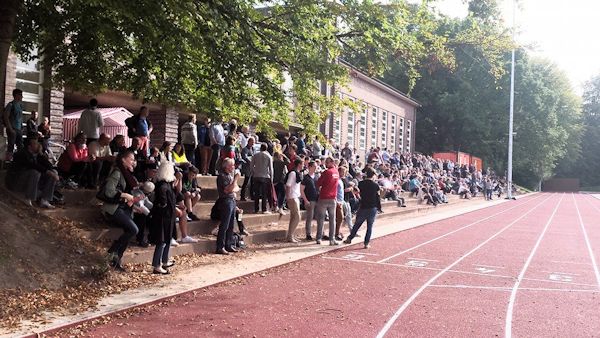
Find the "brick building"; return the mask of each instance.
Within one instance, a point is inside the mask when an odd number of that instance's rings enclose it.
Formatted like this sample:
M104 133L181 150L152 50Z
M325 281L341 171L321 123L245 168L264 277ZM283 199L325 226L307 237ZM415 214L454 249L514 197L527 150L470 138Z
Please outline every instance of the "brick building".
M350 71L351 79L347 88L322 83L322 94L327 95L339 95L352 99L363 107L360 112L352 112L348 108L338 114L333 114L321 125L321 130L327 138L332 138L342 145L348 141L361 157L372 147L378 146L393 151L406 150L413 151L417 102L391 87L362 73L347 63L340 61ZM10 52L5 77L5 89L4 98L0 97L2 107L12 99L12 89L17 88L24 90L24 103L26 114L34 110L38 111L41 119L45 116L49 117L52 129L52 141L62 144L64 140L62 132L64 110L79 109L87 106L90 96L67 90L49 90L42 87L44 78L48 76L39 62L23 62ZM185 109L150 103L143 104L140 100L133 99L129 93L110 91L97 95L100 107L123 107L134 113L138 111L141 105L146 105L150 110L149 119L155 128L151 136L151 144L159 146L165 141L177 141L180 121L185 119L184 114L190 114ZM301 130L301 125L294 124L289 127L294 130ZM278 131L283 131L282 126L274 126Z
M327 95L339 95L343 98L349 98L361 107L357 113L347 108L337 113L332 113L321 127L321 131L328 138L333 138L336 143L343 145L347 142L362 158L369 149L376 147L387 148L390 152L401 151L414 151L416 119L416 111L420 104L399 91L381 81L372 78L361 72L345 61L340 61L350 71L350 80L347 87L343 87L322 83L322 94Z

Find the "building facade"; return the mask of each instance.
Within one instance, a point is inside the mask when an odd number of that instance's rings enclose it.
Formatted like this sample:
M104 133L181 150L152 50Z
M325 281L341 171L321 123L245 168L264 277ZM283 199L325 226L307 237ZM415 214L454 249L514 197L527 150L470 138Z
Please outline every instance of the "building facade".
M359 107L358 111L347 108L342 111L330 114L330 116L321 127L321 132L328 138L332 139L338 144L343 145L347 142L362 159L370 149L377 147L386 148L389 152L414 151L416 119L416 112L420 104L399 91L380 81L372 78L354 68L349 63L341 62L348 68L350 75L350 81L346 87L326 84L322 84L322 94L327 95L336 95L353 101Z
M389 152L402 151L413 151L416 110L419 104L402 93L380 81L373 79L344 62L339 61L348 68L351 79L347 87L341 87L334 84L321 83L323 95L336 95L353 100L361 108L356 111L349 109L331 115L321 126L321 130L327 138L333 138L338 144L342 145L348 142L362 158L368 150L374 147L387 148ZM58 144L64 144L63 127L63 112L86 107L91 96L63 89L43 89L44 78L50 76L44 71L40 62L34 61L26 63L19 60L14 54L10 53L4 78L5 90L0 100L2 107L12 100L12 90L18 88L23 90L25 113L24 120L28 120L30 111L38 111L40 121L45 117L49 118L52 129L52 141ZM148 103L132 98L129 93L109 91L95 96L98 100L100 107L123 107L133 113L137 112L142 104L150 109L149 121L155 126L150 138L152 145L159 147L165 141L177 142L179 126L190 112L183 108L169 107L158 104ZM297 131L301 129L302 125L292 124L289 130ZM283 132L282 126L273 125L276 129Z

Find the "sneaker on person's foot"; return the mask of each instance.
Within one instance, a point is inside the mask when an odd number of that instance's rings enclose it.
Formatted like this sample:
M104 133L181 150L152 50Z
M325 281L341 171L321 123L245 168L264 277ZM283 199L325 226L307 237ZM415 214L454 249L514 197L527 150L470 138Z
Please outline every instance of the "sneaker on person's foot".
M193 238L189 236L187 236L183 237L180 241L182 243L197 243L198 241L198 240Z
M316 244L320 245L321 244L321 240L316 240Z
M293 238L289 238L288 237L287 242L292 243L298 243L299 241L297 239Z
M351 239L348 237L349 238L345 238L347 239L342 242L345 244L351 244Z
M343 236L339 235L336 235L335 238L336 240L341 241L343 240Z
M193 221L198 221L199 219L200 218L193 213L189 213L188 215L188 219L189 218Z
M287 212L284 211L283 208L279 208L278 211L279 214L283 216L283 215L287 215Z
M170 272L162 267L154 267L153 270L153 274L167 275L171 273Z
M263 214L271 214L271 211L267 210L266 210L261 213Z
M322 240L329 240L329 236L325 235L323 235L322 238Z
M331 246L335 246L339 245L339 242L338 242L334 240L332 242L331 240L329 245Z
M39 205L41 208L50 209L54 209L55 207L55 206L51 204L45 199L41 199L39 203Z
M175 239L171 239L170 245L174 247L180 246L179 245L179 244Z
M32 207L33 205L31 200L29 199L24 199L23 201L26 206Z
M311 235L307 235L305 239L308 241L312 241L313 239Z
M364 249L366 249L370 248L370 244L364 244Z
M186 219L188 222L192 221L192 218L188 215L187 214Z
M248 231L244 229L244 230L239 233L244 236L248 236L250 235Z
M175 260L171 259L169 260L168 261L168 262L162 264L162 268L165 269L166 269L175 265Z

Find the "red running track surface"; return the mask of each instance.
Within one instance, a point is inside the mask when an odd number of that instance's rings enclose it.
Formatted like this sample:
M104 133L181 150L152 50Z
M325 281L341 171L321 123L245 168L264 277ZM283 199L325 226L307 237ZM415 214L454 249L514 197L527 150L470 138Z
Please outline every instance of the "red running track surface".
M571 194L540 194L494 206L373 240L371 249L364 250L361 243L178 296L166 305L147 309L129 317L91 328L86 334L92 336L141 336L248 337L443 337L499 336L512 337L588 337L600 335L600 277L597 264L600 260L600 202L589 195Z

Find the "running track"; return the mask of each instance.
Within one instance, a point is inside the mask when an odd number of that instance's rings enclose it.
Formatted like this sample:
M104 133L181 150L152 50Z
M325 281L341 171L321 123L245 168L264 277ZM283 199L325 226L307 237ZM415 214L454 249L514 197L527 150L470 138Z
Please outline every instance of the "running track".
M538 194L426 225L373 240L370 250L364 250L361 243L179 296L164 305L152 307L124 319L117 319L88 331L89 336L162 336L219 337L228 336L251 337L473 337L503 336L508 337L600 337L600 201L588 195L566 194Z

